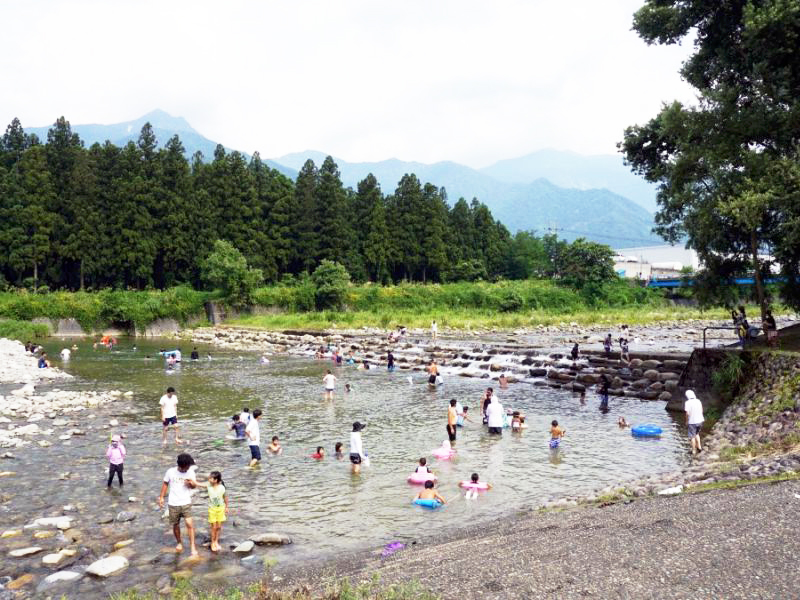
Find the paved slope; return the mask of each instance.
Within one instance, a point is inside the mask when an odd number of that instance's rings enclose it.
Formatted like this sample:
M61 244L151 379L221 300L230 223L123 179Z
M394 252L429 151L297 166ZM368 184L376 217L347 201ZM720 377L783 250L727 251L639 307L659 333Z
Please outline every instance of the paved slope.
M300 583L314 582L324 588L324 581L331 576L346 576L358 581L379 572L383 583L415 579L447 599L496 598L800 598L800 537L797 532L797 521L800 511L800 482L792 481L776 484L753 485L737 489L638 501L632 504L540 514L506 520L493 527L464 533L439 543L425 543L399 553L381 563L379 550L368 555L343 558L334 563L287 573L282 585L289 588Z

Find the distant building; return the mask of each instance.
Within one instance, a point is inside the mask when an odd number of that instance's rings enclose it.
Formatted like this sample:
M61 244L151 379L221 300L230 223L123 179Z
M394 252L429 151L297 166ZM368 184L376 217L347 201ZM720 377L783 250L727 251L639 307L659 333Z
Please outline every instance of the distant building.
M652 279L679 277L683 268L690 267L695 271L699 269L700 263L697 253L693 250L678 246L661 245L657 246L651 246L617 249L614 258L614 268L618 275L627 278L647 281Z

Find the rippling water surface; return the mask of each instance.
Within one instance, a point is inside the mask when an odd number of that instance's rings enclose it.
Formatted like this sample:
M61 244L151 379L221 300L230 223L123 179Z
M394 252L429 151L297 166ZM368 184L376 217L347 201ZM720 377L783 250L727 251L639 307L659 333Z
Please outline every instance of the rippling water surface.
M282 560L295 560L430 535L450 528L476 524L535 505L552 497L588 492L599 486L645 474L674 469L686 460L687 449L683 432L660 403L613 397L609 414L598 412L599 399L590 392L584 407L572 393L519 383L496 392L504 406L525 413L530 428L518 436L505 429L502 438L489 437L480 423L468 423L458 434L456 459L444 463L433 458L430 452L445 439L446 410L450 397L462 401L476 420L486 380L450 376L438 390L429 390L423 373L395 372L376 367L366 373L347 366L332 369L338 378L335 401L323 401L322 378L330 362L279 355L270 356L270 365L260 365L256 354L224 352L201 346L201 357L210 351L214 360L186 361L175 373L167 374L160 359L144 359L172 341L139 342L136 351L128 341L112 353L83 343L65 368L80 378L68 387L131 390L136 393L129 409L122 416L127 448L125 498L132 493L149 501L157 496L163 471L174 464L176 447L161 448L158 399L168 385L177 388L182 433L203 474L215 469L222 470L229 493L233 517L246 523L239 531L229 523L223 533L223 542L242 539L250 531L281 531L293 537L295 545L275 551ZM117 510L127 508L117 491L106 495L104 450L109 431L73 438L71 445L36 451L21 457L31 488L19 492L18 501L40 511L72 502L89 502L95 513L109 502L120 501ZM279 436L285 450L282 456L265 456L260 469L248 469L249 451L245 444L225 439L230 416L245 406L262 409L261 432L263 449L273 434ZM405 480L423 455L439 476L439 491L448 501L447 507L433 513L410 504L416 489ZM347 449L351 424L356 420L368 423L362 438L372 464L358 476L351 475L349 462L332 458L334 442L342 441ZM621 414L631 423L655 423L665 430L660 440L636 439L615 424ZM476 500L466 501L456 484L474 472L496 487ZM165 524L141 519L140 533L154 546L169 544ZM555 418L568 431L561 450L555 455L548 450L549 424ZM69 482L53 481L56 472L71 469L75 474ZM320 462L308 457L320 444L329 456ZM196 500L195 513L205 514L204 506ZM344 393L344 383L351 383L352 392ZM181 345L185 358L192 346ZM200 518L200 531L208 525ZM58 348L47 348L55 356Z

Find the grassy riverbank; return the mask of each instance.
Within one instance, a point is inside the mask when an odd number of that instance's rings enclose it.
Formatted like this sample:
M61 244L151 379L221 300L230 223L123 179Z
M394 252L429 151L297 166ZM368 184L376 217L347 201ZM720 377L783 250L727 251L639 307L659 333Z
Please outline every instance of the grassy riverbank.
M160 598L171 600L312 600L312 598L319 600L435 600L440 597L428 591L416 582L411 582L382 585L376 574L368 581L353 584L346 578L329 586L325 592L312 594L304 590L296 591L273 591L266 582L254 583L241 588L233 587L222 590L203 590L196 587L186 580L180 580L169 593L143 593L133 590L112 596L110 600L156 600Z
M628 323L632 325L694 319L727 319L729 314L722 308L707 311L674 305L660 292L620 280L581 290L558 285L548 280L532 280L441 284L352 285L344 293L344 310L315 311L315 287L308 279L289 285L277 285L258 288L253 295L254 307L227 322L232 325L272 329L313 329L405 326L427 328L434 319L441 327L465 330L487 328L509 329L575 323L583 325ZM161 291L104 290L97 292L63 292L35 293L19 290L0 293L0 335L20 339L46 335L45 328L31 325L30 321L39 318L55 320L74 318L87 333L110 327L140 331L157 319L171 318L183 325L204 320L204 302L219 299L219 294L177 287Z
M567 325L571 323L582 325L620 324L641 325L670 321L678 321L696 319L725 319L729 316L723 308L703 311L693 308L674 306L655 307L640 306L628 308L586 309L573 311L541 310L500 313L489 310L440 308L422 311L404 310L388 310L343 312L329 311L301 313L283 313L240 316L226 321L226 325L231 325L275 330L294 329L322 330L331 328L350 329L364 327L392 328L398 325L428 329L432 320L436 320L440 328L450 328L462 330L491 328L512 329L542 325Z

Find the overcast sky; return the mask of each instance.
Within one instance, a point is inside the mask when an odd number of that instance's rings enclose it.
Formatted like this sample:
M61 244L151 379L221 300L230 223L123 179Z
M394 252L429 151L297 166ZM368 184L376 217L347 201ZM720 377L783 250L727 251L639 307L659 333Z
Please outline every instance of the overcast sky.
M452 160L477 167L549 147L589 154L614 153L624 127L655 115L663 101L692 101L694 96L676 72L691 49L691 41L680 47L648 47L631 31L632 15L644 0L354 0L214 1L2 0L0 47L0 119L3 128L16 115L26 127L48 125L61 114L74 124L127 122L157 108L185 118L203 135L226 146L271 157L312 148L352 161L380 160L392 157L425 162Z

